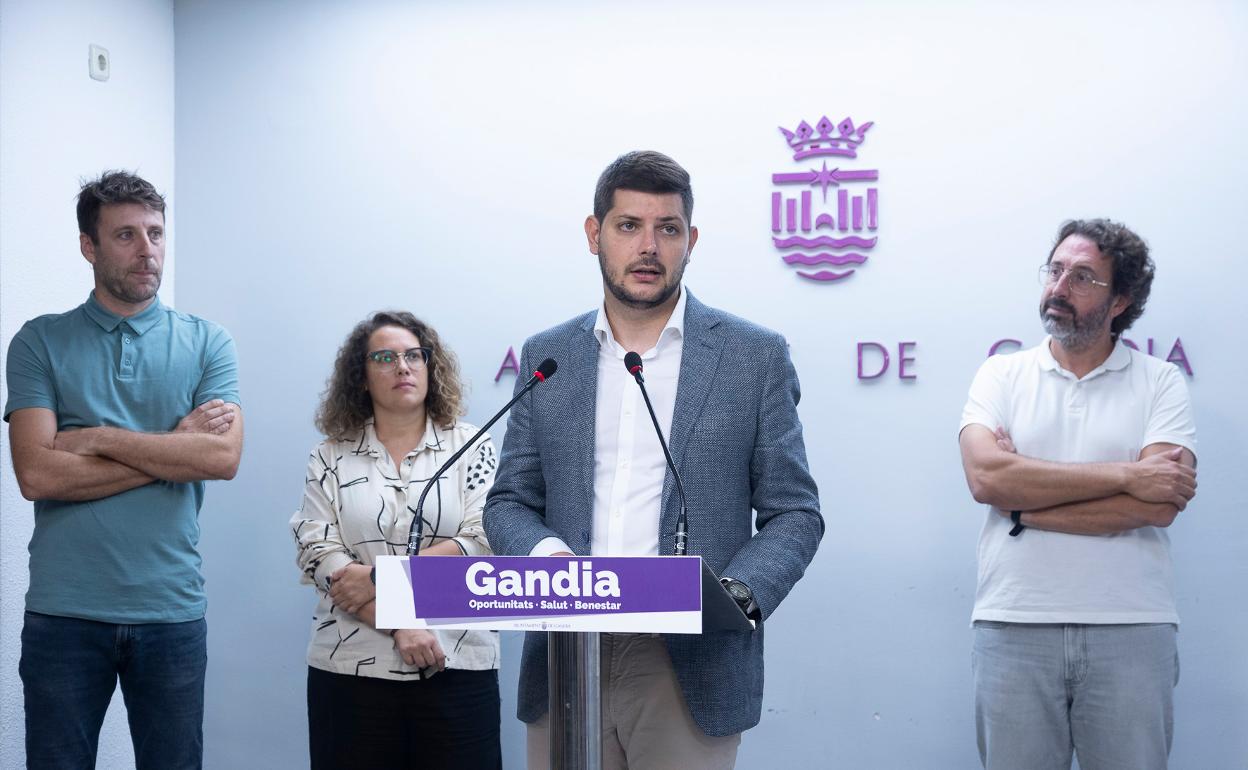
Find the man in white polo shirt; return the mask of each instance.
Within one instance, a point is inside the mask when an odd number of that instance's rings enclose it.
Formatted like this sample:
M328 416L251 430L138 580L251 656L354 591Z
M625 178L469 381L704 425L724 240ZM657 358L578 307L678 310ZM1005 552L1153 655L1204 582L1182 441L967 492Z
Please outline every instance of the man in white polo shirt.
M990 506L978 545L978 585L973 617L973 665L978 743L982 762L990 770L1068 769L1074 752L1084 770L1166 768L1172 735L1172 694L1178 678L1177 622L1168 536L1165 530L1195 494L1195 432L1186 384L1178 367L1127 347L1119 336L1143 313L1155 270L1144 240L1120 224L1098 219L1065 222L1041 271L1040 317L1049 336L1036 348L990 358L977 372L961 419L959 439L966 476L975 500Z

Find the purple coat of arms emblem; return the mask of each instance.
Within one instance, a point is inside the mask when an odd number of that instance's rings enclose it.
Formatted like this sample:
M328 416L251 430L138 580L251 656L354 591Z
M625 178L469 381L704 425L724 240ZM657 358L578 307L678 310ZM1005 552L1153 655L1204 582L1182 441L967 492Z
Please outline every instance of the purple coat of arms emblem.
M780 127L797 163L819 158L822 167L810 166L808 171L772 174L774 185L800 185L808 188L787 197L783 191L773 191L771 202L771 223L774 243L786 264L818 269L799 269L796 274L810 281L833 282L846 278L867 261L869 252L877 244L878 214L878 188L873 184L863 189L857 185L878 181L878 169L842 169L843 159L857 159L857 150L873 123L868 122L856 127L849 117L835 125L825 116L813 127L803 120L793 131ZM814 193L817 188L821 193L816 216ZM835 215L828 188L835 188ZM829 169L829 158L836 166Z

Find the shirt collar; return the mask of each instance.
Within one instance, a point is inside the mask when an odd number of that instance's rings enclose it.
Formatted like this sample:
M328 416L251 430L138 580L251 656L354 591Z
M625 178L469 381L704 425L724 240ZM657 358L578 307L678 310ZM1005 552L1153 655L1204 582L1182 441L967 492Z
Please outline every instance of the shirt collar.
M154 297L152 302L143 310L133 316L125 317L116 314L107 309L96 299L94 290L89 295L84 307L86 314L105 331L110 332L116 330L118 326L124 323L137 335L141 335L156 325L160 318L163 308L158 296Z
M1087 380L1108 371L1117 371L1125 369L1131 362L1130 350L1119 335L1110 354L1103 363L1088 373L1082 379ZM1039 364L1043 370L1073 375L1062 368L1053 355L1051 349L1052 336L1046 336L1040 348Z
M444 431L435 427L431 419L427 416L425 430L421 442L408 455L417 454L424 450L439 451L443 449L443 439ZM375 422L373 418L368 418L363 427L363 443L362 450L375 458L381 458L386 451L384 445L377 436L375 429Z
M688 294L682 284L678 300L661 333L654 348L658 348L667 338L675 336L683 338L684 334L686 308ZM614 349L619 348L606 317L605 299L598 311L594 326L594 332L600 345ZM643 356L651 351L644 351ZM621 358L623 353L621 348Z

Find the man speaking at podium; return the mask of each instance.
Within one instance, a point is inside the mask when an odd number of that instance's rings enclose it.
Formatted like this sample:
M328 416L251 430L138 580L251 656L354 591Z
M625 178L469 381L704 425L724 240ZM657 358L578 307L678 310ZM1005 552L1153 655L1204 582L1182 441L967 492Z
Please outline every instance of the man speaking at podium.
M485 509L486 534L498 555L644 555L673 554L679 497L642 396L623 362L628 351L640 353L654 409L688 496L688 554L701 556L724 579L747 614L764 621L798 580L814 554L823 531L816 486L808 468L797 410L799 383L782 336L698 302L680 283L699 233L691 224L693 197L688 173L670 158L657 152L632 152L619 157L601 174L585 229L590 252L597 255L605 289L601 307L528 339L522 352L522 372L548 357L558 360L560 376L538 393L520 401L511 413L497 477ZM760 720L763 677L763 625L752 632L720 632L695 635L602 634L603 767L731 768L742 733ZM548 767L548 694L546 633L527 633L523 653L517 716L528 724L529 768Z

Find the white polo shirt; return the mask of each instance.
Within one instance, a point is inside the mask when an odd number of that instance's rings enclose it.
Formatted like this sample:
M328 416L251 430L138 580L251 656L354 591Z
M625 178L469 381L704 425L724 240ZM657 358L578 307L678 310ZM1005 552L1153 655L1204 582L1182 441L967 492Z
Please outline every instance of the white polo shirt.
M1061 368L1052 355L1047 337L1040 346L1011 354L993 356L982 365L973 382L958 431L975 423L993 430L1004 426L1020 454L1044 460L1071 463L1135 461L1144 447L1158 443L1175 444L1195 452L1196 439L1187 386L1177 366L1129 348L1119 340L1106 361L1081 379ZM978 544L978 586L972 620L1030 623L1120 624L1125 623L1177 623L1168 535L1164 529L1145 527L1109 536L1087 536L1028 529L1018 537L1008 537L1012 522L990 505Z

